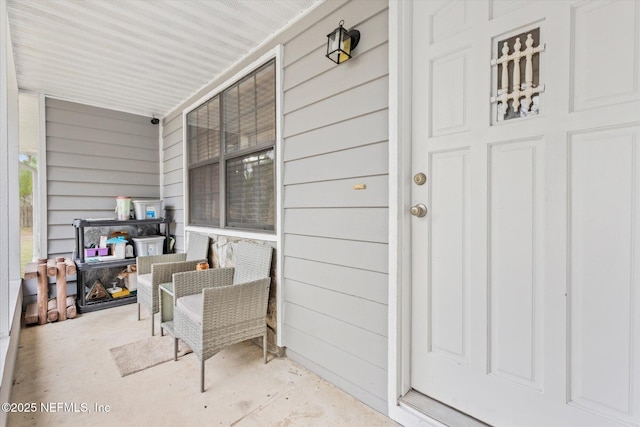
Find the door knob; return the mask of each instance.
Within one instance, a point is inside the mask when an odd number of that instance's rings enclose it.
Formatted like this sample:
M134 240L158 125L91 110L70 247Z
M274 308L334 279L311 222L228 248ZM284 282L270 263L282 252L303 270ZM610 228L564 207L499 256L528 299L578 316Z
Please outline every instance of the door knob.
M427 179L426 175L423 173L417 173L413 178L415 184L420 185L422 185L426 183Z
M427 215L427 207L423 204L418 204L412 207L411 206L410 213L414 216L419 217L423 217Z

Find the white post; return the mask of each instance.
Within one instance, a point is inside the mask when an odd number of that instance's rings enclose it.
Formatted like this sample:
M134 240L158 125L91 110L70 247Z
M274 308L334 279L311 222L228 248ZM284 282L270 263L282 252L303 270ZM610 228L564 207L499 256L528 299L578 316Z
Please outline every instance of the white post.
M9 188L8 183L9 179L8 154L8 124L7 105L8 101L6 69L7 65L7 36L8 32L6 2L1 2L0 7L0 62L3 68L0 72L0 123L0 245L0 338L8 337L9 331L9 227L8 222Z
M503 118L506 116L508 108L509 92L508 64L510 59L509 52L509 47L507 42L504 42L502 49L502 56L497 61L495 60L490 63L493 65L502 65L501 86L498 92L498 97L491 97L491 102L498 102L501 109L499 113Z
M503 62L502 63L502 74L501 89L504 94L507 94L508 92L509 81L508 76L509 47L507 42L504 42L502 50L502 55L499 61Z
M512 80L513 82L512 92L510 96L512 100L512 107L515 112L518 112L520 108L520 102L519 100L521 96L520 89L520 61L522 54L520 50L521 48L520 38L516 38L514 45L514 53L510 56L514 63Z

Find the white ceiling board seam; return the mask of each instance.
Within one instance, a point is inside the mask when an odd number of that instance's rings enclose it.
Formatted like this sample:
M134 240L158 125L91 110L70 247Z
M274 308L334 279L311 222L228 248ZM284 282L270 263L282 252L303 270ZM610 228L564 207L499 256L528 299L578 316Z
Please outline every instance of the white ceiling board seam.
M108 39L93 32L86 35L82 42L78 43L77 34L70 30L57 31L55 40L51 38L46 29L48 22L34 21L30 18L25 18L26 23L32 23L40 29L31 30L28 35L29 40L25 40L20 31L16 32L16 40L13 44L19 46L20 42L28 43L36 35L43 35L37 38L38 45L43 44L49 46L56 51L62 49L72 49L76 47L86 54L94 54L105 58L105 53L110 52L120 52L123 44L130 49L132 45L128 43L103 45L103 41ZM149 49L150 43L143 43L138 44L145 49L132 51L137 59L144 59L151 62L166 62L166 64L175 66L178 58L182 61L181 66L189 65L194 66L201 64L205 58L209 61L222 63L236 57L230 49L228 53L207 54L198 50L192 53L182 52L177 53L171 58L166 56L166 51L160 46L154 47L155 53ZM121 54L122 60L129 60L125 54ZM104 48L111 48L110 51L105 51ZM36 45L32 43L32 47Z

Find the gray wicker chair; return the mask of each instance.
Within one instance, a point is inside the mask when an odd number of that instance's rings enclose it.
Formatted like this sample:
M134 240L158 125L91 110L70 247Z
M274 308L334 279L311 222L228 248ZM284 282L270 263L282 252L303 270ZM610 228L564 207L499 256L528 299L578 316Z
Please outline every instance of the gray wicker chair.
M151 315L151 327L152 337L155 333L154 320L154 315L159 312L158 286L163 283L171 282L173 273L195 270L196 264L207 261L209 246L209 237L205 235L196 233L189 233L188 247L186 253L157 255L158 256L143 256L137 257L137 288L138 320L140 320L140 306L144 305Z
M271 278L270 277L272 250L271 246L239 242L236 251L236 266L232 268L222 268L173 274L174 298L175 303L173 320L174 334L174 357L177 361L178 338L189 345L201 363L201 392L204 392L204 365L205 361L230 345L258 337L263 337L263 359L267 363L267 334L266 315Z

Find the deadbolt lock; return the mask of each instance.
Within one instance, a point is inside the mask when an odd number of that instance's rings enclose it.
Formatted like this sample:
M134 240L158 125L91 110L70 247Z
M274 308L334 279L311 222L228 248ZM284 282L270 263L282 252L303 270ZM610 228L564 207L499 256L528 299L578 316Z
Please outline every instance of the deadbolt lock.
M423 173L418 173L414 175L413 179L416 185L422 185L426 183L427 179L426 175Z
M427 207L423 204L418 204L412 207L411 206L410 213L414 216L419 217L423 217L427 215Z

